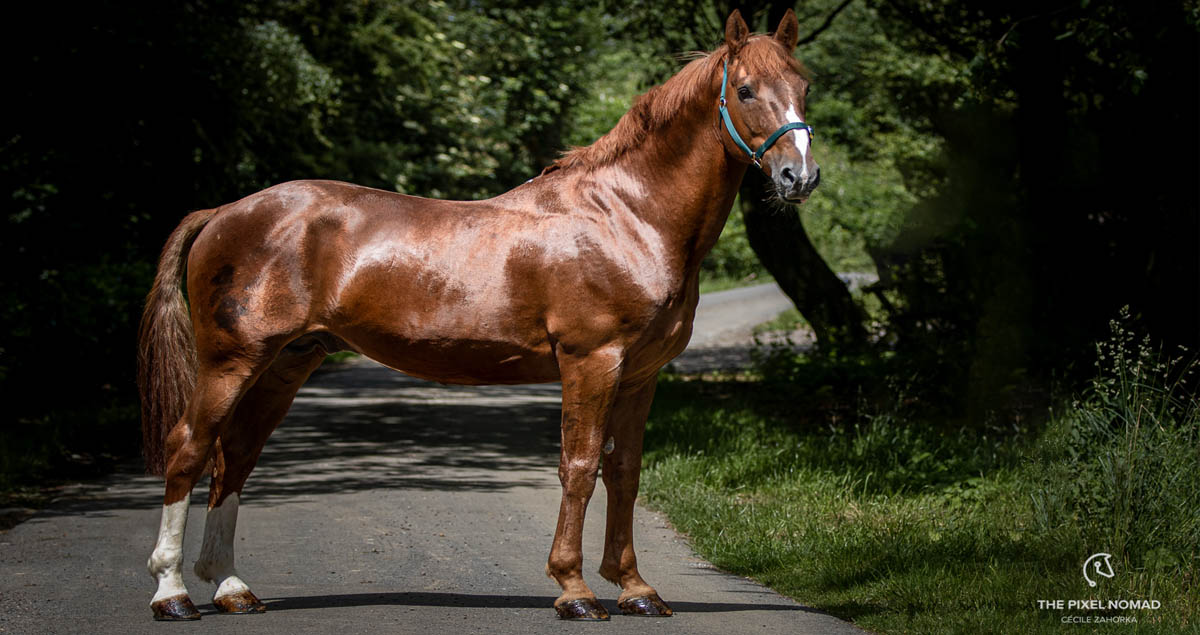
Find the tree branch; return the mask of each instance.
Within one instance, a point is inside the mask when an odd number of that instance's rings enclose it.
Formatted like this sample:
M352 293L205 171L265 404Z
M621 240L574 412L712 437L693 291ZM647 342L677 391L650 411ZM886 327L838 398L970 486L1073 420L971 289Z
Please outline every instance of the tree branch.
M806 36L798 40L797 45L798 46L813 42L821 33L829 28L836 16L846 8L850 4L855 0L845 0L835 8L825 19L823 23Z
M1005 32L1001 38L996 42L996 49L1002 49L1007 38L1017 27L1026 22L1044 17L1052 16L1070 9L1072 5L1067 5L1054 10L1039 14L1030 15L1019 19L1013 22Z
M968 60L975 56L975 52L973 48L962 43L938 29L920 10L908 10L896 0L884 0L884 4L886 4L902 18L935 43L943 47L951 53Z

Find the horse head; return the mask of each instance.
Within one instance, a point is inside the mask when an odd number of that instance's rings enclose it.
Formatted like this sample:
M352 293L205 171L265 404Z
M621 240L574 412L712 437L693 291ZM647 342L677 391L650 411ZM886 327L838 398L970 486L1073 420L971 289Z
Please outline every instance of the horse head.
M776 194L785 201L799 203L806 200L820 182L820 170L811 151L812 129L805 121L809 77L807 71L792 55L798 40L799 25L795 15L789 8L773 35L751 36L748 28L737 9L727 19L720 107L722 123L725 133L721 135L726 149L734 156L759 166L771 180Z

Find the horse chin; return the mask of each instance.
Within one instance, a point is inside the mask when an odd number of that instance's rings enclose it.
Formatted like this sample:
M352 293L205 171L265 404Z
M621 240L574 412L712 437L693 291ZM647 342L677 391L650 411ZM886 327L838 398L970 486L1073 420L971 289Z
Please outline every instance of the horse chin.
M788 205L800 205L806 202L811 195L811 191L805 192L791 188L779 182L772 182L771 190L774 198L778 201Z

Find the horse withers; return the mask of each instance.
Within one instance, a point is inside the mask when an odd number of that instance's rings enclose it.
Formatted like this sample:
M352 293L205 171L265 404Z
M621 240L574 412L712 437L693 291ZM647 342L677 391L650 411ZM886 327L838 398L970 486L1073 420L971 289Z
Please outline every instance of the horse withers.
M213 602L220 613L262 612L265 608L234 568L233 541L240 493L270 433L282 420L300 386L330 352L350 349L412 376L456 385L562 382L560 512L546 571L563 590L553 604L562 619L608 619L608 614L582 579L581 535L586 507L600 471L608 494L605 545L599 573L622 588L618 605L626 614L671 615L671 610L639 573L632 535L644 429L659 369L683 350L689 340L697 300L699 264L718 238L748 165L762 168L782 200L803 202L820 179L805 118L806 71L791 55L798 38L798 22L790 9L773 35L752 35L736 10L728 19L724 44L640 97L612 130L592 145L571 151L536 178L496 198L471 202L431 200L330 181L299 181L277 185L230 204L189 214L167 240L142 321L139 380L142 393L144 449L150 471L166 476L159 538L147 566L159 585L150 605L158 620L199 619L181 577L182 541L191 489L211 465L211 483L202 551L194 571L217 585Z

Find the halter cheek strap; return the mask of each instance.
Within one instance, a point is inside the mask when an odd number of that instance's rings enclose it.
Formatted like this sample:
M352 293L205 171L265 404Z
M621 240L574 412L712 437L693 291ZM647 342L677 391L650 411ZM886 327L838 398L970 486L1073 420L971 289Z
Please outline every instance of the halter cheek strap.
M783 125L772 134L761 144L757 150L752 150L741 137L734 126L727 108L726 93L728 62L727 58L724 63L719 106L719 110L725 126L732 139L739 148L743 150L754 164L761 169L761 160L766 151L783 135L791 130L802 129L807 130L811 141L814 135L813 127L803 122L793 122Z

